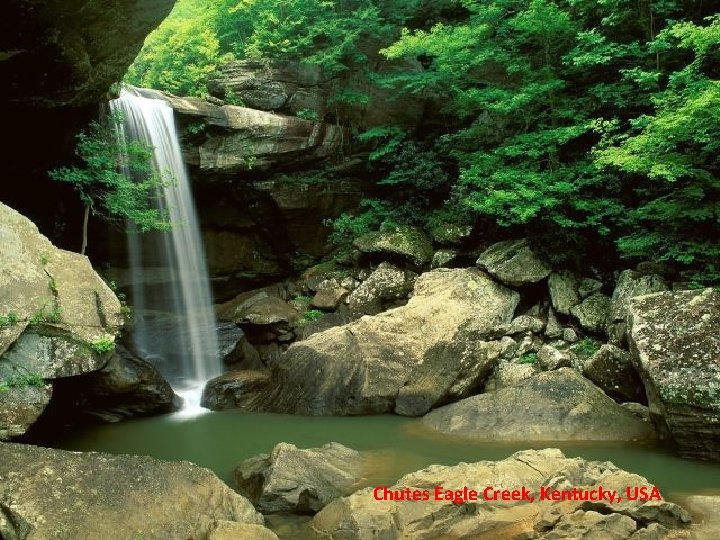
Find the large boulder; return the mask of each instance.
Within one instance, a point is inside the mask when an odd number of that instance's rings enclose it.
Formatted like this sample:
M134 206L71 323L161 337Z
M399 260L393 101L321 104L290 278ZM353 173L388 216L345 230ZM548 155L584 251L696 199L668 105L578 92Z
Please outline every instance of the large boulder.
M579 292L580 279L574 274L566 271L564 272L553 272L548 279L548 288L552 305L557 312L566 315L570 315L570 309L582 301Z
M384 229L379 231L367 233L355 239L354 244L362 253L396 257L407 260L417 266L423 266L429 264L433 255L432 243L420 229L406 226L399 226Z
M321 537L336 540L367 540L411 538L415 540L452 539L519 539L523 538L554 539L565 538L628 539L638 531L661 528L681 534L691 521L690 515L678 505L665 501L631 501L626 498L626 486L649 486L647 479L618 468L611 463L589 461L579 458L567 458L557 449L520 451L505 460L462 463L455 466L434 466L403 476L395 485L364 489L332 502L313 518L312 527ZM560 499L563 493L573 493L573 489L607 493L607 499L613 493L613 500L591 501ZM417 500L409 500L416 493Z
M512 286L519 286L540 281L549 276L552 270L551 266L537 256L526 239L499 242L491 246L481 254L477 260L478 267L486 270L493 276L505 284Z
M720 460L720 335L720 292L712 289L666 292L637 297L631 300L627 319L630 347L635 365L644 383L651 414L663 434L673 441L681 455L695 458Z
M670 290L663 277L653 274L645 274L631 270L621 272L613 292L607 322L607 332L613 344L625 346L626 340L626 319L631 299L635 297Z
M203 391L201 405L206 408L213 410L223 410L241 408L254 409L261 408L263 397L270 391L271 377L269 370L247 370L231 371L208 381Z
M600 333L605 331L611 303L611 299L607 296L599 292L591 295L586 298L579 304L571 308L570 312L578 321L581 327L590 332Z
M211 472L187 462L166 462L147 457L70 452L31 446L0 443L0 536L11 539L18 538L93 540L104 538L123 540L148 539L167 540L183 538L206 539L220 521L236 524L236 538L265 538L239 535L243 524L263 525L263 518L254 509L248 500L232 491Z
M508 344L482 338L497 325L509 322L519 301L519 295L498 284L480 271L473 269L439 269L421 275L416 282L413 296L406 305L375 316L365 316L351 323L320 332L290 346L274 367L270 393L258 397L268 410L316 415L345 414L376 414L394 411L406 414L421 415L438 403L464 397L480 386Z
M101 369L109 359L115 338L123 323L122 308L116 296L95 272L86 257L58 249L27 219L8 207L0 204L0 285L0 388L42 387L45 381L79 375ZM20 418L29 420L49 396L49 391L6 392L9 399L0 401L0 440L22 431Z
M480 394L432 411L422 419L422 423L432 430L477 440L536 441L563 440L647 440L656 437L652 425L643 421L616 403L593 384L571 368L561 368L555 371L543 372L517 384L489 394Z
M236 484L241 494L249 498L258 510L265 514L288 512L303 514L316 513L333 500L352 493L363 474L362 456L357 452L338 443L329 443L320 448L300 449L290 443L278 443L269 455L263 454L245 460L235 470L234 475Z

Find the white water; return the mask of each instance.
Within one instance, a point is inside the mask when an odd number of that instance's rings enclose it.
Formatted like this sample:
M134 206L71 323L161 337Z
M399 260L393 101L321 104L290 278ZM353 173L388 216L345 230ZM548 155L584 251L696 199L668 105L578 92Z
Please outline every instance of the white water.
M131 230L128 237L132 282L132 305L135 312L133 338L138 352L157 367L184 401L182 416L193 416L205 410L200 407L200 398L205 382L221 373L216 327L204 250L200 236L194 204L176 130L172 108L163 100L143 98L137 89L122 90L121 96L110 103L112 111L120 111L124 118L121 136L148 143L154 147L154 167L172 182L158 193L158 206L167 211L173 226L170 232L139 234ZM152 271L153 281L146 279L148 269Z

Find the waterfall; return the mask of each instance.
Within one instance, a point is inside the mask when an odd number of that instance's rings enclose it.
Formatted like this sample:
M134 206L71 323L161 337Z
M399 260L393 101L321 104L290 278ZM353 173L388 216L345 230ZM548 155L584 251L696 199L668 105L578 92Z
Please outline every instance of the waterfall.
M201 241L194 204L176 130L172 108L163 100L143 98L138 89L124 89L118 99L111 101L111 110L121 112L123 120L119 135L129 140L139 140L154 146L154 168L171 180L158 194L159 207L167 211L172 224L170 232L153 232L140 234L131 229L128 234L134 317L133 340L138 352L157 367L184 401L183 413L191 415L202 410L199 405L202 388L207 380L222 373L218 350L216 326L204 249Z

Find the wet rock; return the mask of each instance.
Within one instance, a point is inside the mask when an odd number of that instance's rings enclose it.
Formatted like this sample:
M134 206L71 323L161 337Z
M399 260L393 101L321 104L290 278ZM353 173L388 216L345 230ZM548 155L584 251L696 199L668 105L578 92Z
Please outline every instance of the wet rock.
M541 373L514 386L505 388L491 394L481 394L435 410L427 414L422 420L424 425L440 432L480 440L640 440L654 439L655 434L650 424L643 422L630 412L622 408L589 381L572 369L562 368L557 370Z
M559 313L566 315L570 315L570 309L581 302L581 298L578 290L579 286L579 280L577 276L569 272L553 272L548 279L548 284L549 292L553 308Z
M274 367L271 393L260 397L268 410L318 415L339 414L374 414L394 411L399 399L404 414L422 414L442 399L456 399L482 384L508 343L484 340L483 336L499 324L509 322L519 301L519 295L498 284L483 273L473 269L439 269L424 274L417 279L413 295L406 305L375 316L365 316L356 321L315 334L290 346Z
M432 243L419 228L400 226L366 234L354 240L354 245L362 252L366 254L375 254L395 256L405 258L417 266L423 266L429 264L433 256Z
M720 364L718 360L720 356L720 292L710 289L691 291L663 292L631 299L627 320L632 360L644 383L651 415L663 434L675 443L680 454L687 457L720 460Z
M679 506L663 501L621 501L595 508L582 501L563 501L539 500L540 486L562 490L574 488L595 490L600 486L623 493L626 485L648 485L647 479L626 472L607 462L586 461L580 458L567 458L557 449L519 451L505 460L462 463L452 467L435 465L402 477L390 490L429 489L429 501L386 500L378 504L373 495L373 488L367 488L332 502L313 518L312 527L321 537L337 540L354 539L407 538L422 540L446 538L490 538L495 539L550 538L626 539L638 529L662 526L675 534L681 534L690 521L689 515ZM500 489L524 486L534 499L530 505L527 500L509 501L484 501L455 504L446 500L434 500L434 486L449 490L461 490L465 486L496 486Z
M242 371L232 371L208 381L202 394L201 405L212 410L223 410L241 408L255 409L260 398L270 390L270 373L266 370L244 370Z
M514 286L519 286L540 281L548 276L551 272L552 268L538 257L532 249L526 239L501 242L493 245L481 254L477 261L478 267L487 270L491 275L507 285Z
M600 293L595 293L584 300L570 310L571 314L577 319L583 329L592 332L605 332L606 322L609 314L611 302L610 298Z
M629 353L611 344L605 344L586 362L583 368L583 374L605 391L610 396L621 401L640 402L646 402L643 384L633 364Z
M172 538L205 538L218 520L263 525L263 518L253 508L248 500L232 491L211 472L187 462L166 462L147 457L70 452L16 444L0 444L0 518L0 534L4 538L70 538L78 540L95 540L99 538L143 538L161 540Z
M383 262L351 293L348 299L348 306L351 311L371 315L382 312L389 302L407 297L412 290L417 275L413 272L402 270L392 264Z
M236 468L234 474L236 484L240 492L251 500L257 509L263 513L274 513L289 512L301 514L316 513L333 500L352 493L363 472L362 458L359 453L338 443L329 443L320 448L299 449L294 445L286 443L279 443L273 449L270 455L264 454L247 459Z

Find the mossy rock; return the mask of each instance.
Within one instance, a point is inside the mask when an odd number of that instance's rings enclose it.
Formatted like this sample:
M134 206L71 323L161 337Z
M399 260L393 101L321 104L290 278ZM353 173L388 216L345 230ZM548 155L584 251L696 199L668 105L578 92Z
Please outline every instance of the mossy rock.
M423 266L429 264L432 259L433 253L432 243L426 235L418 228L403 226L399 226L365 234L354 241L354 245L362 252L366 254L384 254L400 256L409 260L417 266Z

